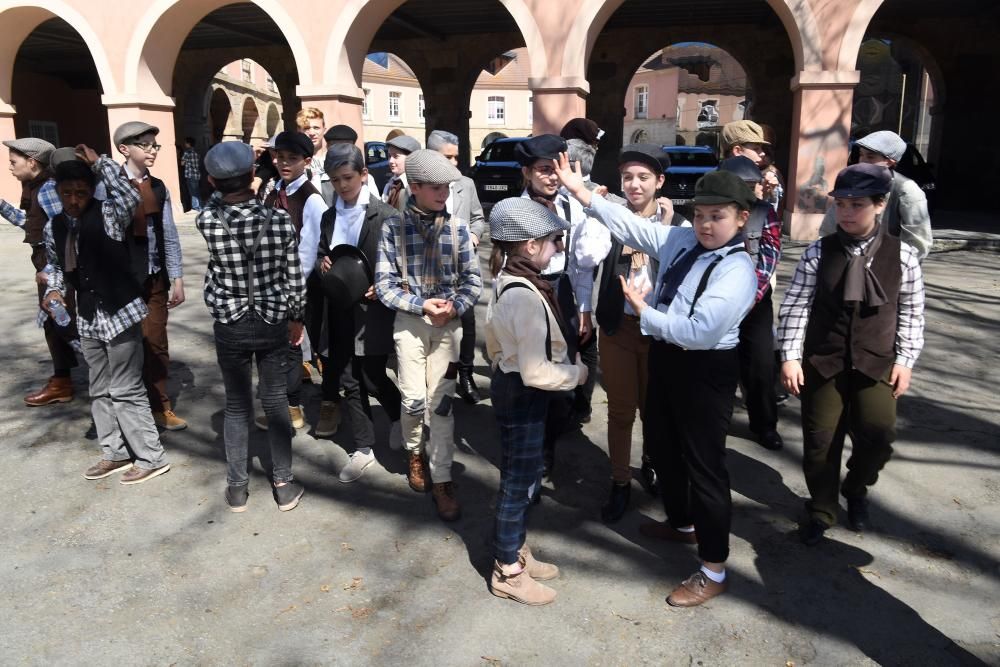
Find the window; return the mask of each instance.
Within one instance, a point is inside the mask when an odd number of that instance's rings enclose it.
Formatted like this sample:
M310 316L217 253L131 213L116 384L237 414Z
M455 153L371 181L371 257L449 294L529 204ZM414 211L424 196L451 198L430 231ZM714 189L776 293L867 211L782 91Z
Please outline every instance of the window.
M253 82L253 61L249 59L243 59L241 62L241 66L242 80L248 82Z
M363 90L362 111L362 115L364 119L370 119L371 105L371 89L365 88Z
M505 124L505 98L502 96L488 96L487 121L492 124Z
M418 99L418 122L424 122L425 114L425 99L423 94L419 94Z
M646 119L648 116L648 103L649 91L648 86L644 85L635 87L634 104L634 119Z
M276 84L272 76L269 73L266 78L266 87L269 92L276 92Z
M710 126L717 125L719 121L718 100L714 99L709 99L700 101L700 109L697 118L697 124L699 129Z
M630 143L644 143L648 141L648 133L643 129L639 129L632 133Z
M397 91L390 91L389 94L388 113L390 121L395 121L397 122L401 120L400 114L401 106L401 93Z
M28 134L32 137L42 139L56 146L60 145L57 123L49 121L29 120L29 129Z

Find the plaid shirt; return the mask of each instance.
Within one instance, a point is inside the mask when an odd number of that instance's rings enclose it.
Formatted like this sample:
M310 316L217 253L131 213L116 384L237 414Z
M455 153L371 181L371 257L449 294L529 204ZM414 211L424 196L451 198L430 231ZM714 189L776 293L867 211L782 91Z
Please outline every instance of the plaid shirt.
M304 317L305 301L305 284L298 253L297 234L290 217L286 212L264 206L254 198L232 204L224 202L221 193L215 192L196 219L196 226L206 240L210 255L204 283L204 299L215 320L224 323L234 323L249 311L248 289L249 263L240 244L225 229L219 220L224 220L245 248L251 248L269 211L274 211L271 223L256 252L254 271L254 310L271 325L287 320L300 320Z
M756 269L758 285L755 302L759 302L770 287L771 278L778 265L781 254L781 223L774 209L770 207L767 220L764 225L761 234Z
M126 178L119 167L108 157L102 155L92 167L105 186L107 197L100 203L105 232L109 238L120 241L124 238L125 230L131 225L135 209L139 202L139 195ZM148 315L148 310L142 298L138 297L114 313L107 313L98 305L93 320L88 320L78 314L77 325L80 337L109 342L128 329L142 321ZM46 246L52 270L46 295L54 291L65 295L66 286L63 270L55 253L48 250L53 248L51 225L46 225ZM71 227L78 223L67 215Z
M778 340L783 361L803 359L802 349L809 317L812 307L821 255L821 239L809 246L798 263L794 276L779 310ZM924 312L925 296L921 270L916 249L905 242L901 243L900 258L902 273L898 299L895 347L895 364L910 368L914 366L923 346ZM856 255L871 243L870 239L850 245L850 251Z
M425 252L426 234L433 236L428 223L408 210L400 217L392 217L383 224L375 273L375 291L379 299L389 308L419 315L423 314L424 299L436 298L452 300L459 317L477 302L482 289L479 262L471 243L469 227L466 221L456 219L456 235L458 240L457 267L453 261L453 240L450 231L451 221L447 214L442 228L436 238L440 263L437 267L425 266ZM402 286L403 279L398 246L401 224L404 229L409 290L404 290ZM439 274L430 277L432 271Z
M183 151L181 158L181 162L185 179L190 180L195 180L200 178L200 158L196 150L192 148L188 148Z
M55 180L50 178L40 188L37 195L39 204L49 220L62 212L62 206L56 190ZM13 225L23 228L26 220L26 212L18 207L0 198L0 215Z

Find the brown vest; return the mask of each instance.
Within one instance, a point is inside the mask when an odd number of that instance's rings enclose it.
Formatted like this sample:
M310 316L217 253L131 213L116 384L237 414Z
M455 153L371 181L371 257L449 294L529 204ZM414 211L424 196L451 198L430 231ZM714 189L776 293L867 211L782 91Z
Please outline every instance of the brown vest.
M43 243L43 230L48 221L47 215L38 202L38 193L42 186L51 178L47 171L43 171L38 177L22 184L21 208L26 213L24 228L25 235L24 242L33 246Z
M898 302L902 273L900 257L900 239L889 235L885 235L871 265L887 296L887 303L880 307L868 307L860 303L844 304L843 299L844 277L848 259L837 233L821 239L821 254L813 303L806 332L804 357L826 379L853 367L874 380L883 378L894 362Z
M284 184L280 183L271 191L265 199L265 205L287 211L290 217L298 235L300 235L303 224L303 215L306 202L312 194L320 194L308 179L296 190L294 194L287 196L287 208L282 206L278 199L279 193L279 188L284 188Z

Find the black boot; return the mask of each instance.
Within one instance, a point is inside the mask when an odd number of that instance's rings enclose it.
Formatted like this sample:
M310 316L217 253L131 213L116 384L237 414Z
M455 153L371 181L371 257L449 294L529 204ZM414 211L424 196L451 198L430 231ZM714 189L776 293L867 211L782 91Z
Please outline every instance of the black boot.
M624 483L613 482L608 501L601 511L602 520L606 523L614 523L621 519L629 506L631 485L628 481Z
M659 491L658 486L658 481L656 473L649 458L643 456L640 471L640 477L641 483L645 490L652 496L657 496Z
M868 499L864 496L847 497L848 523L849 527L856 532L863 532L868 529L870 520L869 518Z
M476 404L482 399L473 378L473 369L470 367L460 367L458 371L457 394L469 404Z

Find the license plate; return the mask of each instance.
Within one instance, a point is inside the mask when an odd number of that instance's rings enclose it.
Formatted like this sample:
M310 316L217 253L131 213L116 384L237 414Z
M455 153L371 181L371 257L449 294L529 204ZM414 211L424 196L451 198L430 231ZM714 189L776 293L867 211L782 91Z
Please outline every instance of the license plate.
M484 184L484 190L491 191L505 191L509 188L505 185L499 184Z
M675 205L683 205L688 203L693 200L689 199L671 199L671 202Z

